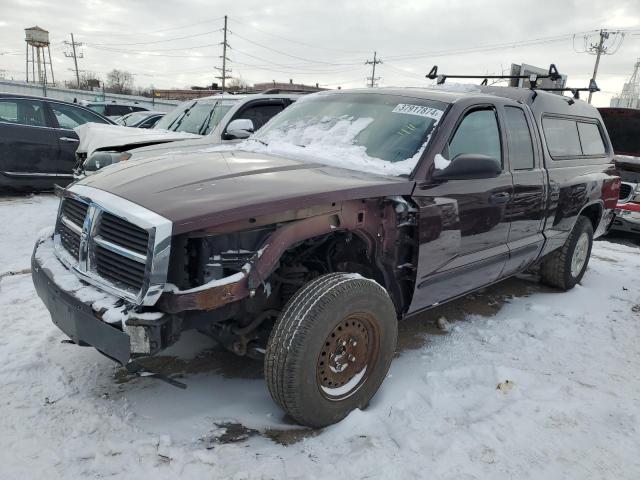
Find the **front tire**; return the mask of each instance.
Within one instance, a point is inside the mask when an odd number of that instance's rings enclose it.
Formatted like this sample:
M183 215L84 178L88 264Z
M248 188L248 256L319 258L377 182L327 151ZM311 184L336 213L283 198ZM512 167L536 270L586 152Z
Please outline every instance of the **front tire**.
M542 264L540 273L544 283L561 289L566 291L571 289L580 282L587 268L593 243L593 227L590 220L584 216L580 216L562 248L558 249L546 256Z
M300 424L312 427L323 427L340 421L354 409L365 407L383 382L395 351L397 336L397 319L394 306L385 289L375 282L357 275L345 273L334 273L320 276L308 283L291 298L282 312L270 336L265 355L265 378L271 395L276 403Z

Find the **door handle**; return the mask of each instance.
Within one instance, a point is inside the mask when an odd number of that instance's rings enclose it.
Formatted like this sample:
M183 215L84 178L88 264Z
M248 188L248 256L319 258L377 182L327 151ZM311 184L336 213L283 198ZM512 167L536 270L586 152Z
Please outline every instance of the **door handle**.
M74 143L78 143L79 141L79 139L68 137L60 137L59 140L65 142Z
M500 193L495 193L490 196L490 203L495 204L502 204L506 203L510 200L511 196L511 194L507 192L498 192Z

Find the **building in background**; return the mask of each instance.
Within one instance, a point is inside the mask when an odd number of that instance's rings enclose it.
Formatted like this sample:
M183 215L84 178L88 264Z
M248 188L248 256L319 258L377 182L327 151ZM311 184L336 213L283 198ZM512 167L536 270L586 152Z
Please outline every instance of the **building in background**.
M276 82L274 79L272 82L258 83L254 84L252 90L258 92L272 90L292 91L315 92L325 90L324 88L320 88L318 82L313 86L302 84L294 83L291 78L288 83L284 82Z

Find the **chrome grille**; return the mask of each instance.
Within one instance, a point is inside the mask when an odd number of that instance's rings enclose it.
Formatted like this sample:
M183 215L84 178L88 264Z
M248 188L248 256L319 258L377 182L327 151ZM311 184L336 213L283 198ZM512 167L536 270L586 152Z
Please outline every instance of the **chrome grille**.
M147 231L107 212L103 212L101 216L97 235L106 240L138 253L146 255L148 247L149 235Z
M630 184L631 183L622 182L620 186L619 199L624 201L628 201L628 200L632 194L634 189L634 185Z
M108 279L117 284L123 284L124 286L139 290L143 284L145 271L145 264L125 257L97 244L95 251L95 266L96 270L99 275Z
M60 235L61 243L65 249L75 258L79 257L80 243L80 234L76 232L64 224L65 223L60 222L57 230Z
M88 204L69 198L64 198L62 205L62 213L63 215L81 228L84 222L88 208Z
M88 204L70 198L66 198L61 201L60 215L56 227L56 231L60 236L60 240L62 245L74 258L78 258L80 249L80 241L82 229L88 208Z
M170 250L171 222L155 213L107 192L81 185L73 185L61 202L54 238L54 245L59 259L87 282L99 286L108 292L139 304L153 305L162 293L166 279Z

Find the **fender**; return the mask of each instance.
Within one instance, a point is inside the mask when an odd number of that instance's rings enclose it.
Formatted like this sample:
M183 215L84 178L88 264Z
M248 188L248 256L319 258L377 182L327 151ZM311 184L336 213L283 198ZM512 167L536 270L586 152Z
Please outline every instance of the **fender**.
M314 237L340 231L351 231L365 241L369 258L377 258L377 253L385 243L386 238L385 227L390 230L387 221L383 227L384 209L379 200L355 200L344 202L333 212L292 221L276 229L267 239L249 261L250 268L246 268L240 273L211 282L208 288L206 284L189 290L165 292L158 301L158 307L169 314L189 310L212 310L255 294L257 290L277 267L281 257L292 245Z

